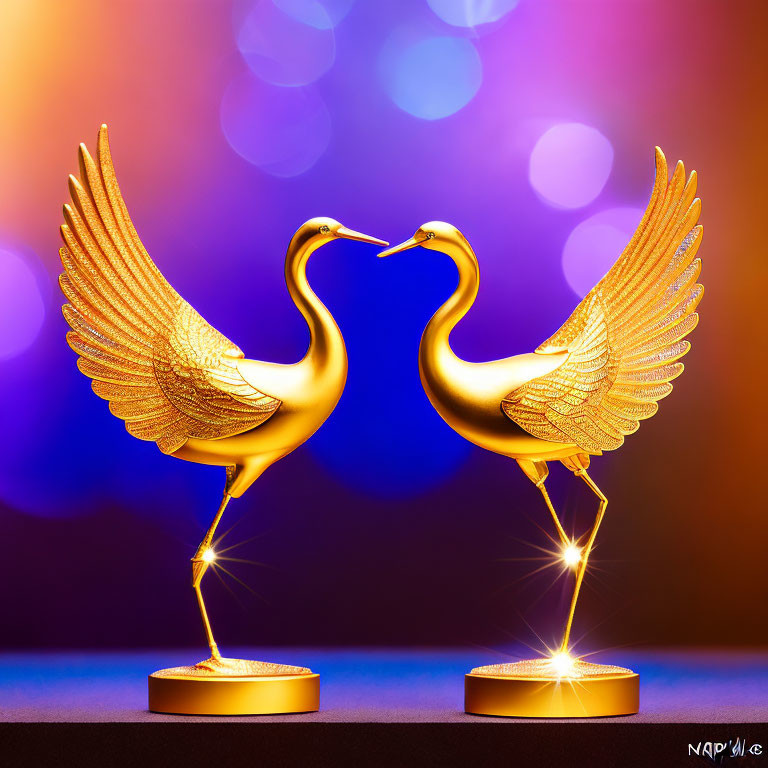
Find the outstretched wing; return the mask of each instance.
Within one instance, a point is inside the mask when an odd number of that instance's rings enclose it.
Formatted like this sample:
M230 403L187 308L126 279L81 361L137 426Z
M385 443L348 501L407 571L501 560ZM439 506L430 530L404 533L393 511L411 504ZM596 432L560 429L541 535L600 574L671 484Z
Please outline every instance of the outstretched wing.
M279 407L280 401L253 388L240 374L236 362L244 356L240 349L205 321L167 282L146 252L131 221L117 183L109 149L106 124L100 128L96 163L82 144L79 152L81 181L70 175L69 184L73 205L64 205L65 224L60 228L66 246L59 251L65 271L60 277L60 286L69 303L63 306L63 313L72 330L67 334L68 343L79 356L78 368L92 379L95 393L109 402L111 413L126 421L128 432L141 439L155 441L164 453L173 453L191 437L212 439L237 434L265 422Z
M502 400L501 407L509 417L534 436L551 441L575 443L583 450L594 453L621 447L625 435L636 432L640 421L656 413L658 401L672 391L671 381L683 372L683 364L677 361L691 348L685 338L698 323L697 307L704 289L696 282L702 265L696 257L703 229L697 225L701 201L695 197L696 176L693 172L686 183L683 165L679 162L669 183L666 160L660 149L656 148L656 180L648 207L635 233L617 262L576 308L564 325L535 351L541 353L568 351L569 355L558 369L518 387Z

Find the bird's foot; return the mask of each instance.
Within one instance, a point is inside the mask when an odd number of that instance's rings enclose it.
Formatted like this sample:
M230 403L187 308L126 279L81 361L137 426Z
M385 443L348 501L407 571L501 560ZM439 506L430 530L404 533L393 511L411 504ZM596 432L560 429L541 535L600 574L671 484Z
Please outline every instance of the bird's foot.
M195 665L194 669L200 673L214 675L249 676L267 676L300 675L312 674L310 668L259 661L218 657L212 657Z

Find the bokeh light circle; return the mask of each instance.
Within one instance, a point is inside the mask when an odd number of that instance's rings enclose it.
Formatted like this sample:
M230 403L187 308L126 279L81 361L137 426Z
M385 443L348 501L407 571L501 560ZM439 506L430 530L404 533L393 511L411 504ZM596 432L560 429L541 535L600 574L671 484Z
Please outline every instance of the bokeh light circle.
M232 79L223 96L220 108L220 118L222 130L231 147L241 156L264 171L278 177L290 177L300 175L312 167L328 146L331 134L330 116L324 102L312 88L280 88L263 83L248 71Z
M324 20L324 27L308 24L282 10L271 0L256 0L243 18L236 35L238 49L253 73L266 82L282 86L300 86L309 84L325 73L333 64L335 57L335 41L331 23L322 6L318 4L313 16Z
M455 113L468 104L478 91L482 81L482 64L477 50L469 40L452 37L427 37L402 47L390 46L385 49L382 70L385 88L393 102L402 110L416 117L427 120L434 120L444 118Z
M356 0L273 0L274 4L282 11L297 20L318 29L327 29L335 27L349 12Z
M530 156L529 171L529 180L536 192L547 202L557 207L573 209L585 206L591 202L600 194L611 172L614 154L612 146L606 137L595 128L579 123L563 123L550 128L537 141Z
M427 0L428 5L435 14L445 22L453 26L471 28L498 21L518 5L519 0Z
M562 267L564 275L569 285L579 297L583 298L606 273L619 257L632 236L643 215L643 209L626 207L605 210L583 221L572 231L565 244L562 255Z
M10 250L0 249L0 361L12 358L20 354L30 347L38 336L44 321L46 312L45 302L35 273L26 260Z

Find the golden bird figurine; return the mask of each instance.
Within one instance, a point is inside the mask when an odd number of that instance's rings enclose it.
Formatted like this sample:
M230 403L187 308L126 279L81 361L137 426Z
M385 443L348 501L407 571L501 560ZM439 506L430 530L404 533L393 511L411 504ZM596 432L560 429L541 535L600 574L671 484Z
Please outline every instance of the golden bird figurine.
M638 430L639 422L656 414L658 401L672 391L671 381L684 371L680 358L691 348L685 338L698 323L697 307L704 289L697 281L702 263L696 257L703 229L697 225L700 211L695 172L686 181L683 164L679 162L670 181L663 152L656 147L656 179L648 207L633 237L614 265L581 302L560 329L532 353L481 363L470 363L453 354L449 334L473 305L479 286L478 261L469 243L458 229L440 221L422 225L412 239L379 254L385 256L417 246L444 253L454 260L459 274L458 287L427 324L419 347L420 379L433 406L448 425L471 442L515 460L540 491L553 518L563 549L563 559L577 568L571 604L557 658L560 667L568 657L570 632L579 592L593 545L608 502L588 473L590 457L621 447L625 436ZM546 490L547 461L559 460L588 486L600 501L596 518L581 548L566 535Z
M241 349L210 325L172 288L147 253L133 226L117 182L110 152L106 125L101 125L95 160L82 143L79 148L80 178L68 177L72 203L64 206L61 288L67 300L62 311L72 330L66 335L69 345L79 355L78 368L91 379L94 393L109 401L110 412L125 421L127 430L140 440L155 441L162 452L184 460L226 467L226 482L222 502L192 561L193 583L212 658L198 666L220 671L230 666L243 672L243 663L222 658L212 633L201 590L202 578L215 556L212 546L214 532L230 499L240 497L268 467L305 442L328 418L342 395L347 375L346 344L332 315L312 290L305 275L308 259L316 249L340 237L385 246L387 242L350 230L331 218L313 218L302 225L291 239L285 262L285 280L291 297L309 326L310 340L306 354L297 364L278 364L246 359ZM280 668L271 673L295 669L278 665L263 665Z

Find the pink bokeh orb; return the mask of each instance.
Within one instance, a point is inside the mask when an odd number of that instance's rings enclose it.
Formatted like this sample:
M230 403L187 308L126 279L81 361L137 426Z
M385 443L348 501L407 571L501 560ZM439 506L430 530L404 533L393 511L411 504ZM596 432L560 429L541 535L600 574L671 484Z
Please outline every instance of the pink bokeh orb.
M26 260L12 251L0 249L0 361L15 357L29 348L37 337L42 327L47 312L36 274Z
M544 201L556 207L570 209L582 207L590 203L600 194L611 172L614 154L612 146L606 137L596 129L580 123L564 123L553 126L537 140L530 157L529 170L529 180L534 189Z
M562 270L569 285L580 298L584 297L606 273L616 261L631 238L643 215L643 209L627 207L605 210L583 221L572 231L565 244L562 255Z

